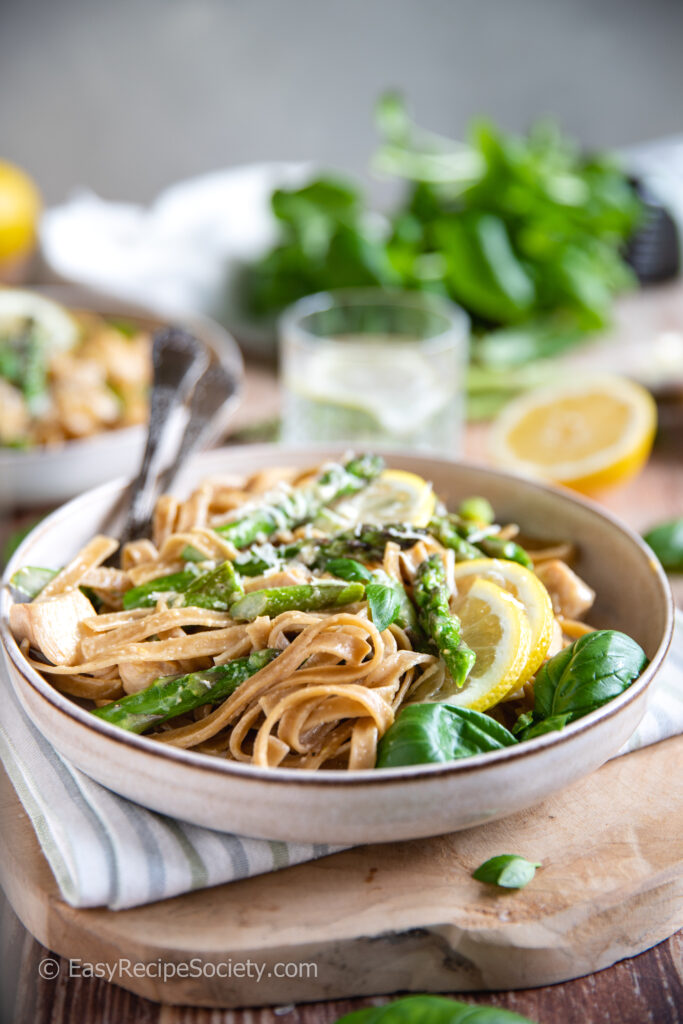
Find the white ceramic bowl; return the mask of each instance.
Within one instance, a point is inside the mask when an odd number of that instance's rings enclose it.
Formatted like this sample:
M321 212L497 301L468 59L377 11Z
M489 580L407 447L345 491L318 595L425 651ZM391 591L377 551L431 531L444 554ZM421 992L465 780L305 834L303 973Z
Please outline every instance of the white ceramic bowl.
M369 771L326 771L310 773L289 769L265 770L159 744L143 736L129 734L100 720L57 691L25 661L7 626L12 595L3 587L0 625L11 681L29 717L54 746L85 773L116 792L163 813L211 828L271 839L351 844L421 837L469 827L530 806L596 768L617 752L635 729L645 711L648 688L666 653L672 632L673 606L667 580L648 547L628 528L589 503L564 492L475 465L418 454L386 453L387 463L417 472L434 483L436 492L452 506L468 493L488 496L501 519L518 521L527 533L553 539L570 538L579 547L578 571L598 592L592 620L596 625L621 629L642 644L651 663L643 674L623 695L560 732L549 734L518 746L442 765L427 765ZM30 534L12 558L7 576L24 564L59 566L104 525L124 485L118 481L93 490L56 511ZM200 457L187 469L186 486L216 472L248 473L270 465L309 465L341 453L330 447L259 446L212 451Z
M53 506L109 480L131 475L131 468L140 465L147 431L143 425L99 432L83 440L73 440L48 448L44 446L21 450L0 447L0 510ZM170 321L142 307L110 298L72 286L54 286L37 290L69 308L88 310L137 322L144 328L152 330ZM209 349L213 358L222 361L241 384L243 377L243 365L240 351L232 336L216 323L204 317L174 317L173 322L188 329ZM237 392L215 419L213 444L221 437L240 398Z

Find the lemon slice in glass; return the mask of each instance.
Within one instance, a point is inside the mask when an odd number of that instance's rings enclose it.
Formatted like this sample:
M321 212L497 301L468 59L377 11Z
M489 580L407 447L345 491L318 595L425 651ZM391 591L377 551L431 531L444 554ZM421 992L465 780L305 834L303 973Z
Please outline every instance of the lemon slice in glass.
M526 613L531 631L530 648L526 664L518 680L519 685L525 683L538 669L546 658L552 638L554 615L550 597L544 585L532 571L515 562L499 559L482 559L457 563L454 567L454 576L459 598L466 595L477 579L489 580L507 591L520 602Z
M582 492L589 493L626 481L640 470L649 456L657 425L656 408L652 395L637 383L618 377L597 376L584 380L574 381L534 391L510 403L503 411L493 426L490 437L492 455L500 465L515 472L564 484Z
M491 581L479 578L474 580L468 590L454 602L454 612L459 616L462 627L462 638L475 652L476 660L464 687L447 693L440 691L437 700L483 712L498 703L504 696L516 687L525 670L531 648L531 629L527 615L521 603L506 590Z
M404 470L386 469L371 484L352 497L337 504L331 514L325 513L315 525L323 529L330 528L334 530L349 528L359 523L378 525L397 523L406 523L418 527L426 527L433 514L436 500L431 484L416 474Z

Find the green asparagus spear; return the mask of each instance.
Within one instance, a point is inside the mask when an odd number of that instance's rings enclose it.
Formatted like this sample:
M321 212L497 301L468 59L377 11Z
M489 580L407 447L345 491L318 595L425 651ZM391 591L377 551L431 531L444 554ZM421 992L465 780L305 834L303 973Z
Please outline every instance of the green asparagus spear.
M16 571L12 576L10 580L10 585L30 600L33 600L40 592L57 574L59 570L28 566L25 566Z
M463 686L475 660L475 654L460 638L460 623L456 616L452 615L449 608L449 598L442 559L435 553L419 565L414 582L414 598L419 610L419 621L424 630L435 644L455 684L459 687Z
M125 610L142 607L153 607L161 597L172 597L183 593L186 588L196 579L201 576L200 570L193 566L189 566L186 570L158 577L130 589L123 595L123 606Z
M96 709L92 713L101 719L134 733L142 733L153 726L208 703L217 703L230 696L239 685L274 659L279 652L271 649L266 649L206 670L179 676L161 677L143 690Z
M453 549L458 561L467 560L484 557L497 558L515 561L528 568L533 568L533 562L523 548L512 540L505 540L497 536L494 531L499 527L482 526L464 520L456 514L449 514L444 516L436 516L430 521L429 530L444 546Z
M458 515L463 519L468 520L481 525L488 525L493 523L495 516L494 511L490 503L486 498L478 496L472 496L463 500L458 507Z
M241 517L216 528L219 533L239 548L244 548L261 538L269 536L278 530L290 529L315 519L326 506L340 498L356 493L377 477L383 467L383 460L377 456L365 455L353 459L344 465L334 463L311 484L294 489L272 504L264 504L253 507Z
M363 600L366 591L362 583L327 580L321 580L314 583L287 586L249 592L231 607L230 614L237 621L252 621L260 616L274 617L288 610L314 611L326 608L342 606Z
M367 524L360 524L351 530L340 533L328 540L317 543L312 563L313 567L324 569L331 560L358 556L368 561L379 561L383 558L386 544L390 542L396 543L402 548L410 547L426 536L426 530L400 523L378 526Z
M453 550L457 561L461 561L477 559L482 557L481 551L473 544L461 535L456 525L447 517L434 517L429 524L429 530L443 546Z
M192 606L222 611L227 610L232 603L244 595L244 589L239 576L232 562L226 561L218 567L194 579L186 589L183 596L183 605Z
M514 561L529 569L533 569L533 562L525 550L518 544L511 540L506 540L493 536L484 538L479 542L479 546L483 552L487 557L496 558Z
M156 578L126 592L123 599L123 605L126 610L141 607L153 607L162 596L175 604L205 608L220 611L226 611L234 600L243 595L244 591L238 575L231 561L226 561L216 568L203 574L192 565L182 572Z

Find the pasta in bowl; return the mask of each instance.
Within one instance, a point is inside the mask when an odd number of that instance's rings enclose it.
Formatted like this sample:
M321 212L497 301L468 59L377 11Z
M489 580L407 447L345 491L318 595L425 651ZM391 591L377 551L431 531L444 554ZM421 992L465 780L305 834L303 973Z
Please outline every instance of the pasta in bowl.
M198 462L185 500L166 495L157 505L151 538L125 546L117 569L101 567L117 545L103 534L71 549L71 561L35 568L41 544L16 552L6 616L15 633L7 649L29 685L18 689L39 723L51 718L50 739L96 779L167 813L253 835L341 842L423 835L487 820L530 803L611 756L643 711L642 695L665 649L669 608L659 574L648 564L648 585L653 595L649 624L613 605L621 592L605 571L604 532L642 576L646 548L600 513L566 495L490 471L417 456L391 457L388 470L379 457L266 449L217 454ZM183 776L182 793L134 778L136 757ZM567 675L597 659L604 668L601 693L576 684L573 702L565 699ZM192 802L193 785L206 770L218 781L207 805ZM83 517L95 531L114 495L91 494L92 515ZM126 766L113 774L101 752L118 746ZM494 767L506 781L504 801L488 790ZM42 702L36 718L37 680L41 698L60 711L60 730ZM581 622L596 591L596 601L594 630ZM599 551L601 560L583 582L583 564ZM488 501L464 499L484 493L499 514L493 522ZM539 763L536 772L525 772L530 755ZM611 737L596 747L595 730ZM378 783L383 811L377 820ZM234 473L216 471L222 461Z

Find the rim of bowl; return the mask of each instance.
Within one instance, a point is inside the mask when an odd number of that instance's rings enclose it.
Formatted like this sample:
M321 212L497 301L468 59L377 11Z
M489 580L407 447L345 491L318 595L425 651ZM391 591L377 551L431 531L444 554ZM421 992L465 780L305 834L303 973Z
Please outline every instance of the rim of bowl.
M71 518L77 507L99 502L109 490L113 500L129 481L121 478L96 487L62 505L38 524L27 536L9 561L2 578L0 600L0 633L5 651L24 680L47 702L80 725L120 744L191 768L237 776L241 779L259 783L264 781L313 787L368 785L377 786L413 782L423 778L480 771L531 756L549 748L560 746L617 714L636 699L648 688L667 654L673 634L674 606L671 590L663 569L648 545L625 523L593 502L566 489L518 476L471 459L452 459L435 453L410 451L377 446L373 451L392 458L423 459L440 463L446 468L469 468L578 505L625 536L648 561L660 587L665 609L665 623L662 637L655 653L641 676L616 698L561 730L545 734L515 746L443 763L360 770L334 769L311 773L292 768L270 769L223 759L158 742L146 736L127 732L97 718L54 687L27 662L9 628L9 609L13 602L10 595L9 578L23 560L23 551L36 536L49 533L56 522ZM298 445L265 444L244 448L255 456L272 454L274 459L284 460L290 451L293 456L308 452L327 456L349 450L347 445L318 444ZM227 460L234 449L225 447L205 452L191 460L190 465L225 454Z
M177 314L103 293L83 286L67 284L56 284L18 289L35 291L78 312L83 302L82 310L104 316L122 317L149 322L146 329L152 330L175 323L194 331L202 344L208 348L212 356L235 374L237 385L233 394L228 401L225 415L220 417L224 427L226 417L233 412L244 391L244 362L241 351L233 335L217 322L200 313ZM124 444L146 430L145 423L103 430L83 438L75 438L60 442L53 446L42 445L25 449L0 448L0 463L17 464L46 457L68 454L77 457L83 448L99 442L117 444Z

